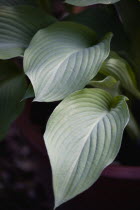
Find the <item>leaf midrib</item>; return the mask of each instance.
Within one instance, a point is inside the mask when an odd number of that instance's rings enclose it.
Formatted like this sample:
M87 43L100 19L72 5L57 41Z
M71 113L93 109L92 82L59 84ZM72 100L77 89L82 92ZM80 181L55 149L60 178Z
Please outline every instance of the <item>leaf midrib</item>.
M107 117L105 116L110 112L106 111L104 112L106 113L102 114L102 115L94 125L95 126L91 126L91 128L87 135L84 137L85 141L83 144L83 146L80 153L79 154L79 155L75 161L74 161L72 170L70 170L72 171L68 173L70 174L68 177L67 175L67 180L70 180L69 176L70 177L74 170L78 161L80 156L81 156L82 151L83 151L87 141L85 140L88 139L89 139L89 137L94 129L98 124L98 123L105 118L103 117ZM65 188L63 193L63 195L61 191L61 196L62 198L58 200L64 201L65 200L65 196L68 190L69 190L68 188L66 192L65 189L67 188ZM63 183L65 187L66 184L65 184L66 182L68 186L68 182L66 181ZM59 204L60 206L60 203Z

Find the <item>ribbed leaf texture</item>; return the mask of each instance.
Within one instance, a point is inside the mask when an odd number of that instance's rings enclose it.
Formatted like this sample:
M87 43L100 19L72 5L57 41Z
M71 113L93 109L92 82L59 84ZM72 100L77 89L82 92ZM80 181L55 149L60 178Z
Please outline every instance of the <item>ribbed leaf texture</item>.
M25 72L31 81L35 92L35 101L40 101L44 102L57 101L63 99L71 93L77 90L84 88L87 83L97 74L101 66L104 61L108 56L110 51L110 41L113 34L108 34L101 42L97 43L94 32L90 29L85 26L78 24L70 22L58 22L45 29L40 30L34 37L31 42L29 46L25 52L24 61L24 68Z
M49 119L44 137L50 160L52 168L53 180L53 185L55 197L55 207L56 207L74 197L88 188L97 180L104 168L114 160L119 150L121 143L123 131L128 121L129 117L128 108L124 96L119 96L113 97L107 92L101 89L83 89L72 94L62 101L54 111Z
M120 81L121 86L133 94L135 97L140 98L140 91L138 89L136 80L135 75L133 71L131 66L130 65L126 60L122 58L117 54L115 52L111 52L110 56L107 59L103 64L101 68L100 73L101 73L107 76L110 75L114 77L115 78Z
M55 18L45 14L43 11L38 8L33 7L29 6L19 6L15 7L1 6L0 9L0 59L7 59L19 56L24 54L24 51L28 46L32 38L37 31L42 28L46 27L52 23L56 22Z

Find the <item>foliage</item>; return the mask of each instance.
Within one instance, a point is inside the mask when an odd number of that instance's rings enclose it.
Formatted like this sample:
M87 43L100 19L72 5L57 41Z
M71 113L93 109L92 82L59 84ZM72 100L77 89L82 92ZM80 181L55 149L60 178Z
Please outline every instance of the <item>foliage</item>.
M59 206L61 203L65 202L90 187L98 178L104 168L113 161L120 147L123 131L129 119L129 115L127 106L124 96L118 96L114 97L105 91L104 90L93 88L95 89L84 89L74 93L64 99L53 112L48 122L44 137L48 151L52 167L53 179L55 198L55 207Z
M15 64L14 63L1 61L0 64L0 110L0 140L4 138L10 125L13 120L15 120L18 115L22 112L24 107L24 103L22 102L23 103L20 102L25 93L27 87L25 75L24 75L23 71L19 70Z
M140 94L135 73L138 69L138 58L134 59L136 43L129 27L129 23L124 13L124 23L119 19L122 14L121 5L125 4L126 0L116 3L118 0L74 0L66 0L64 5L66 13L62 15L61 21L57 19L53 15L53 1L47 0L40 0L36 1L28 0L14 1L10 0L6 1L0 0L0 106L0 140L4 139L12 122L18 117L24 108L25 100L34 97L34 101L41 102L48 102L61 101L51 115L46 127L44 138L48 152L52 169L54 194L55 198L55 208L87 189L97 180L104 168L114 160L119 150L124 130L129 120L129 115L128 106L126 102L128 96L132 101L135 96L139 100ZM112 3L114 5L96 5L90 8L84 8L84 11L79 14L73 14L73 5L82 7L92 5L97 3L104 4ZM139 132L137 124L132 113L131 114L129 125L130 130L133 129L137 137ZM23 71L21 64L19 68L19 56L23 61ZM110 32L114 34L114 38Z
M93 31L84 26L69 22L58 22L46 28L41 30L35 35L26 51L24 55L24 68L25 72L31 81L35 92L35 100L37 101L46 102L62 100L64 98L74 91L84 88L92 78L96 75L100 68L102 63L106 59L109 54L109 50L111 35L107 35L101 42L97 43L95 35Z

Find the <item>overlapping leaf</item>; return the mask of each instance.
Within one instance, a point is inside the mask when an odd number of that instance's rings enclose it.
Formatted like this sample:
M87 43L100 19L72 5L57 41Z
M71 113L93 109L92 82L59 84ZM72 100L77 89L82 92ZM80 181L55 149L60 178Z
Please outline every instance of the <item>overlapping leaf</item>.
M135 65L136 70L137 68L138 74L139 79L140 77L140 73L139 75L140 69L140 51L139 47L140 39L140 22L137 20L140 20L140 1L138 0L121 0L116 6L117 12L118 10L119 17L121 20L124 28L129 38L129 51L126 52L126 55L132 60Z
M120 147L123 131L128 122L129 116L127 105L124 96L119 96L113 97L107 92L103 90L94 88L95 89L83 89L72 94L62 101L54 111L49 119L44 137L50 160L52 168L53 178L53 185L55 197L55 207L67 201L88 188L95 182L105 167L113 161L117 154Z
M110 49L110 40L112 36L111 34L107 35L101 42L97 43L94 32L90 29L85 26L78 24L70 22L60 22L52 25L45 29L40 30L34 37L31 42L29 46L25 52L24 61L24 68L25 72L31 81L35 92L35 101L47 101L45 102L61 100L71 93L75 91L83 88L97 73L103 62L107 57L109 53Z
M119 81L117 81L114 77L110 76L107 76L105 79L101 80L92 80L89 82L89 86L90 85L94 87L103 89L107 91L114 96L118 95L119 91Z
M113 76L115 78L120 81L121 86L130 92L135 96L139 98L140 98L140 93L137 87L136 80L134 73L131 67L128 62L124 59L120 57L120 56L113 52L112 52L109 57L103 64L101 68L100 73L101 73L108 76L109 75Z
M20 102L22 98L25 93L26 87L27 89L26 84L25 75L19 70L17 68L14 64L7 62L2 62L1 60L0 65L0 140L2 140L5 136L7 132L12 121L14 121L21 112L23 109L24 103L20 103Z
M65 2L69 4L71 4L77 6L87 6L95 4L111 4L112 2L112 4L117 2L120 0L66 0Z
M36 32L40 29L45 27L54 22L56 22L54 18L48 15L47 15L41 10L37 8L29 6L22 6L12 7L2 6L4 7L0 7L0 59L7 59L15 57L21 55L23 55L24 51L28 46L32 38Z

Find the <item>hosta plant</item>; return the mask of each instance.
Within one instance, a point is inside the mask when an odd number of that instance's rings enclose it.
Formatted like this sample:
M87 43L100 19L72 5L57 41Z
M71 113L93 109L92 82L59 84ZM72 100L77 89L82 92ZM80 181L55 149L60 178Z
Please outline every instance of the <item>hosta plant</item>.
M62 6L61 14L57 15L57 11L54 11L54 5L56 1L46 0L10 0L6 1L0 0L0 112L0 140L3 140L7 133L11 124L22 112L28 98L33 98L33 101L40 102L51 102L60 101L59 105L55 108L47 123L44 138L52 169L53 187L55 201L54 208L69 200L90 187L99 177L104 168L114 161L120 148L123 134L126 125L129 130L133 130L134 135L138 135L139 131L132 112L128 113L131 106L131 101L135 98L139 99L140 95L135 74L138 68L139 59L136 55L137 47L135 43L129 26L130 18L127 19L127 12L122 12L122 6L128 4L131 8L131 3L126 0L119 2L115 0L75 0L57 1L58 10ZM73 14L76 5L84 11L78 14ZM136 30L136 38L140 32ZM138 0L134 3L139 6Z

